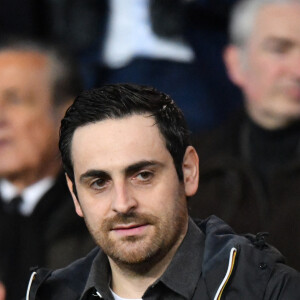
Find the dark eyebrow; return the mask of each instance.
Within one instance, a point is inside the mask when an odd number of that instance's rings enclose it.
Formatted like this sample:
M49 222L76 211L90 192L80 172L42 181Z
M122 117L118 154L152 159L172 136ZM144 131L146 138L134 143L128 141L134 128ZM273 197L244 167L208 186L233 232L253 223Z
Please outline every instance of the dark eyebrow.
M101 178L105 177L105 178L109 177L108 173L104 171L100 170L96 170L93 169L89 170L84 173L80 176L79 180L81 183L85 181L88 178L98 178L103 177Z
M144 160L146 161L141 161L127 167L126 166L125 173L126 174L132 174L146 167L153 166L162 166L163 164L159 162L155 161L150 161ZM79 181L83 183L86 179L91 178L109 178L110 176L108 173L102 170L91 169L89 170L88 170L80 176Z
M129 166L125 169L125 173L128 174L132 174L146 167L153 166L162 166L163 164L159 162L155 161L150 161L144 160L146 161L141 161Z
M289 46L294 44L294 43L291 39L279 36L271 36L267 37L263 42L263 45L267 45L277 43L284 44L282 45Z

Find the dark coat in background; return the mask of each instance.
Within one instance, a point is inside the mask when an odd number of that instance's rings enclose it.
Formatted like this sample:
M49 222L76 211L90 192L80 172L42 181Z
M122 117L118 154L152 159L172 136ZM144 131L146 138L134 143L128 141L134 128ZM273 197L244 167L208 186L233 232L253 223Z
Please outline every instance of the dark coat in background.
M72 199L67 187L64 174L60 174L54 186L42 197L31 215L27 217L19 214L6 214L2 208L2 203L0 198L0 281L4 282L8 292L7 299L12 300L22 299L26 292L26 288L30 275L30 267L42 266L46 266L50 268L59 268L65 266L74 260L86 254L94 245L84 223L83 219L76 215Z
M240 113L227 124L215 131L195 136L193 143L198 152L200 161L200 175L199 186L197 194L191 198L189 204L190 214L195 217L205 217L213 213L223 219L239 233L252 232L269 232L270 236L266 240L279 249L287 259L287 264L299 270L300 265L300 153L298 153L291 161L275 169L271 173L266 182L263 184L253 166L245 157L249 145L247 139L247 119L245 113ZM264 192L266 186L269 193Z

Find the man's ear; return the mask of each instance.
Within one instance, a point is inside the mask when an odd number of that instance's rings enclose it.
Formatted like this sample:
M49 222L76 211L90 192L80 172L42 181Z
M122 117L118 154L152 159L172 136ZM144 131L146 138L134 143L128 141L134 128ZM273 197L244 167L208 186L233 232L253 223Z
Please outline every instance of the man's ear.
M193 196L196 192L198 187L199 175L199 159L196 151L194 147L190 146L188 146L185 153L183 160L182 169L183 167L183 176L185 191L186 196Z
M242 50L239 48L233 45L228 45L230 46L227 46L223 53L223 59L225 63L227 70L228 75L232 82L237 85L237 86L242 87L244 83L245 61L245 56L243 59L242 54Z
M70 192L72 196L72 197L76 212L80 217L83 217L83 213L79 202L76 195L75 194L73 189L73 185L74 185L72 181L67 174L66 172L65 176L66 175L67 184Z

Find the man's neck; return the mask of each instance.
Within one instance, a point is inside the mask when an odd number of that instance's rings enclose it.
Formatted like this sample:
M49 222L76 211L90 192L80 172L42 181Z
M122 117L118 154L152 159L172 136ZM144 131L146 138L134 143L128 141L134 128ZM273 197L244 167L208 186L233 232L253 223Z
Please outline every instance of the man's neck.
M246 103L246 110L249 117L253 122L262 128L266 130L277 130L285 128L297 121L300 119L298 118L293 119L291 118L287 118L286 116L282 116L278 114L274 114L261 111L258 110L252 107L248 103L248 106Z
M112 266L111 263L112 275L112 279L111 288L115 293L121 297L134 299L141 298L149 286L154 283L159 276L156 274L151 274L139 275L123 269L121 269L117 266Z

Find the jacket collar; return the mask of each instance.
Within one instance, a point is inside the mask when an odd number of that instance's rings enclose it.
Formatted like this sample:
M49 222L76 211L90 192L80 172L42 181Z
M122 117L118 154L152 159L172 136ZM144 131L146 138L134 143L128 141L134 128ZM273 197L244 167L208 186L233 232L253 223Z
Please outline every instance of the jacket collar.
M202 275L209 295L211 299L220 299L215 297L218 289L222 284L220 283L225 279L230 266L231 260L230 254L234 248L236 251L235 262L230 275L233 273L235 278L249 278L249 274L252 273L251 278L257 278L260 288L265 287L275 266L276 262L283 262L283 258L280 252L274 248L268 245L262 240L260 240L261 235L257 234L256 236L251 234L241 235L236 234L230 226L216 216L211 216L205 220L196 222L205 235L205 248L202 269ZM250 299L258 299L263 292L259 289L251 291L252 295ZM244 288L244 285L236 284L239 280L232 284L236 290ZM239 291L242 294L246 291ZM261 270L260 274L256 270ZM225 285L229 281L229 276ZM241 264L239 268L236 267Z
M182 243L175 254L170 264L163 275L159 280L172 290L186 298L191 299L193 295L200 277L201 275L201 269L204 251L205 237L203 233L191 219L189 221L189 227L186 235Z
M198 224L199 226L205 234L205 248L202 269L202 274L207 290L207 292L211 299L214 299L218 289L226 275L230 261L230 254L232 249L236 249L238 251L240 247L239 245L244 242L248 242L246 238L235 234L231 227L216 216L212 216Z

